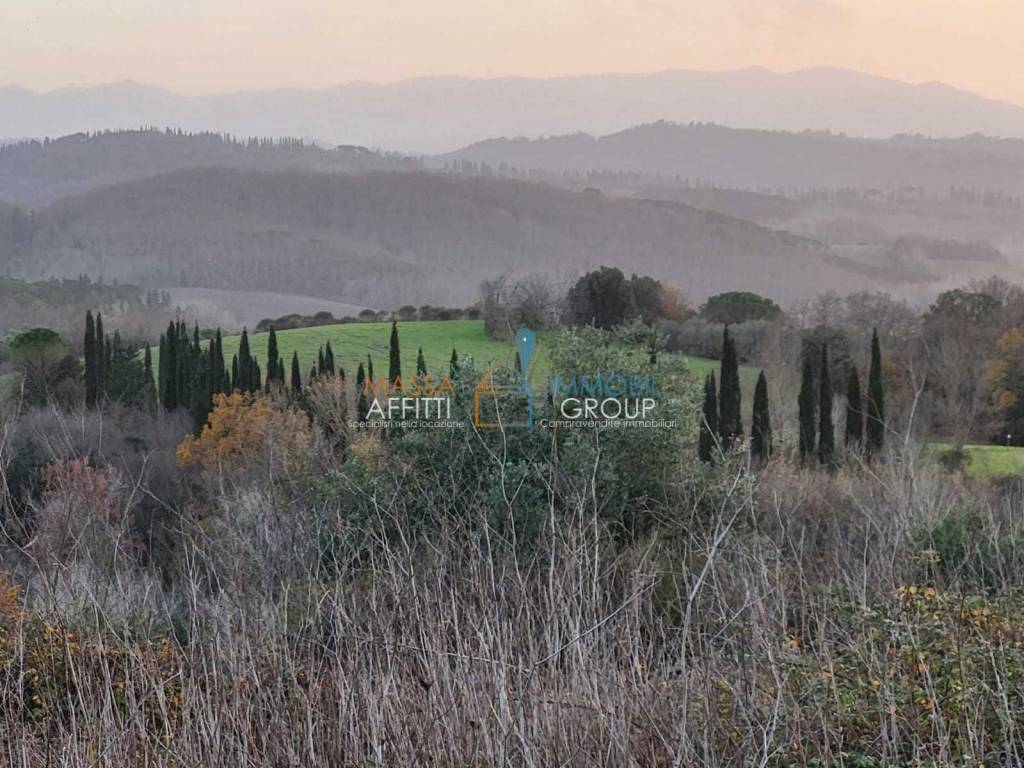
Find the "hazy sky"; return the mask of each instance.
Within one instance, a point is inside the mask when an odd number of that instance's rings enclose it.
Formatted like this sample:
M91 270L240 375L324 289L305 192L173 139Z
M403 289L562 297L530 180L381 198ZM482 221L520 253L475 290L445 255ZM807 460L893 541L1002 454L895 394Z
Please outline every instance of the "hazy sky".
M190 93L286 86L322 87L354 80L386 81L435 74L543 76L603 72L639 72L671 68L728 69L758 64L782 71L817 65L843 66L912 81L939 80L989 96L1023 103L1024 2L1017 0L562 0L372 0L0 0L0 84L13 83L37 89L134 79Z

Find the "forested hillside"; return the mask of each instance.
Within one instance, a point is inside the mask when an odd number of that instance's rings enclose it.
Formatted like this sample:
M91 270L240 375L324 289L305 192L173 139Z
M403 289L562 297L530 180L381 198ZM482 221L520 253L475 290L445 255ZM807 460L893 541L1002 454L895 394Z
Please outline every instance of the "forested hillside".
M496 139L484 141L435 159L442 164L466 161L489 164L494 170L514 168L521 173L538 170L559 174L566 172L639 173L732 187L770 191L858 189L882 193L914 190L919 193L948 194L951 187L1012 196L1024 195L1024 141L971 136L958 139L930 139L918 136L898 136L887 140L858 138L824 132L791 132L737 129L711 124L680 124L661 121L598 137L582 133L538 139Z
M354 146L329 149L297 139L236 138L216 133L191 134L178 130L136 130L132 131L107 131L90 134L80 133L53 140L21 142L0 146L0 199L32 206L50 202L62 196L84 192L97 187L183 169L199 167L216 167L271 170L294 169L339 172L414 169L420 165L417 160L393 154L385 154Z
M426 173L370 173L361 175L195 169L103 188L60 201L34 215L30 231L0 245L0 271L37 278L84 273L146 285L206 287L291 292L373 306L432 303L459 306L476 299L479 281L504 272L566 274L603 263L677 282L691 298L746 286L755 274L760 290L784 301L831 288L848 289L865 281L827 261L823 245L733 218L675 203L622 200L508 179L450 177Z

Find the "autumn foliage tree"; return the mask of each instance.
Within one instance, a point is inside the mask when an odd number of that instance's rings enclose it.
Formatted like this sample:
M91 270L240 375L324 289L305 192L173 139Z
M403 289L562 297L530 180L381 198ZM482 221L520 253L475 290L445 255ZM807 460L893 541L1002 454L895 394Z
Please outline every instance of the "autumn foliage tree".
M236 391L229 394L216 394L213 399L213 408L198 438L188 434L177 450L178 462L186 466L196 466L206 471L215 472L225 471L238 472L257 470L274 473L299 470L311 460L313 453L313 434L310 429L308 417L298 410L275 408L267 398Z

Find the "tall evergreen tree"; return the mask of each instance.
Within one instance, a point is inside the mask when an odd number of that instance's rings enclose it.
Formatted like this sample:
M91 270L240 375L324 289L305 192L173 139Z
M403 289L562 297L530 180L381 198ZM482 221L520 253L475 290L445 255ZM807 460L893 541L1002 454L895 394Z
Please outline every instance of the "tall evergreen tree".
M738 363L735 343L726 324L723 334L723 340L719 397L719 432L723 448L728 449L738 440L742 440L743 433L741 412L742 402L738 369Z
M275 328L271 325L268 336L267 359L267 375L266 377L268 388L276 378L278 367L277 363L279 354L278 345ZM283 384L282 381L277 383Z
M97 359L95 325L91 311L86 311L84 341L85 389L85 403L87 408L95 408L97 403L98 386L97 379Z
M291 391L297 395L302 393L302 384L300 366L297 351L293 351L293 356L291 366Z
M356 382L357 405L356 410L357 420L361 422L366 421L369 407L366 392L366 384L367 378L363 364L361 363L357 367Z
M758 378L754 395L751 428L751 452L754 457L762 462L767 460L771 457L773 450L773 445L767 384L765 375L762 369Z
M869 374L866 431L866 447L870 455L881 452L884 444L885 432L885 410L881 355L877 329L873 329L871 348L871 358Z
M374 368L371 354L367 354L367 363L366 376L372 383L374 380Z
M835 439L833 417L832 413L833 397L829 367L827 345L822 343L821 368L819 376L819 421L818 454L819 462L823 465L830 468L835 467Z
M848 379L844 432L844 443L846 447L856 449L862 446L863 440L863 433L864 419L862 397L859 377L856 367L851 364Z
M327 375L332 376L336 375L336 367L334 354L329 339L326 343L324 356L325 370Z
M719 408L715 377L713 370L706 378L704 388L704 396L699 434L698 453L700 460L706 463L713 462L717 446L718 436L718 414Z
M167 384L167 372L168 368L167 345L165 334L161 334L159 341L159 359L160 363L158 371L157 382L157 391L161 404L165 396Z
M449 363L449 376L453 379L459 371L459 358L456 349L453 347Z
M214 361L215 368L214 377L216 384L216 392L221 394L230 392L231 388L230 375L226 369L223 351L223 340L221 330L218 326L213 344L215 348Z
M399 337L397 327L397 322L393 321L390 337L389 348L389 370L388 374L389 384L393 386L401 379L401 366L399 342Z
M801 387L798 398L799 444L799 453L801 461L805 463L814 457L816 446L816 420L817 398L812 364L809 355L804 357L803 362Z
M422 348L421 346L418 350L417 361L417 376L421 379L427 375L427 368Z
M165 339L165 345L160 362L162 372L166 365L166 374L162 376L165 382L165 388L161 395L164 410L173 411L178 407L178 369L177 360L179 348L177 327L172 321L168 327Z
M312 370L317 371L319 375L326 375L326 361L322 345L318 350L317 365Z
M231 388L232 392L237 391L242 392L240 377L238 358L237 353L232 355L231 374Z
M144 377L144 387L143 398L148 407L154 406L157 401L157 394L153 374L152 357L151 348L147 342L144 349L144 359L143 363Z
M251 355L247 329L243 327L243 333L240 340L238 354L238 381L237 388L244 393L250 393L255 391L256 387L254 387L253 362Z
M286 381L285 374L285 370L284 366L283 359L279 357L278 361L277 380L283 383Z
M96 370L95 378L96 382L96 402L98 403L102 401L104 395L106 375L105 364L107 358L105 344L105 335L101 313L97 313L96 317L95 330Z

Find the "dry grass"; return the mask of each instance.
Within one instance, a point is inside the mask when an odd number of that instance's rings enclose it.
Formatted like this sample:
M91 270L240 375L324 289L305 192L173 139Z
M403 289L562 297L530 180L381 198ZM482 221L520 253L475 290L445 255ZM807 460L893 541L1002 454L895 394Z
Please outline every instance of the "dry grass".
M225 490L219 518L181 524L182 552L170 584L136 565L92 559L85 549L71 562L36 561L27 546L7 558L26 587L25 611L6 609L0 651L0 761L13 766L610 766L1011 765L1024 756L1021 734L1023 613L1009 588L1020 581L1021 497L970 492L901 463L834 476L770 467L756 482L743 468L723 469L681 498L677 516L641 541L619 543L605 530L593 498L548 519L531 547L504 540L490 509L456 522L439 510L428 535L412 534L400 500L377 500L377 524L366 525L361 547L337 551L331 564L318 557L321 534L347 530L346 511L281 499L280 488L257 486ZM979 517L962 561L936 559L931 542L918 537L970 507ZM991 569L989 584L969 572L972 552L983 553Z

